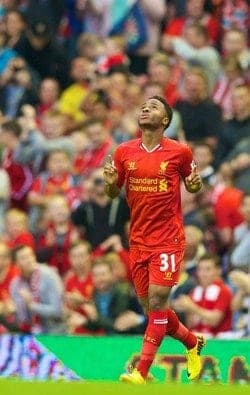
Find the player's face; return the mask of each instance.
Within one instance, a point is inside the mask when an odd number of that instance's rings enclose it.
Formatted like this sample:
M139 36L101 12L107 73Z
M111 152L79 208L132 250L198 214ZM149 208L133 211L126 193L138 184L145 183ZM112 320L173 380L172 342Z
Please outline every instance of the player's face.
M145 129L155 130L161 127L162 127L163 131L168 122L168 120L165 109L164 105L159 100L155 99L148 99L141 107L140 109L138 122L139 126L142 130Z

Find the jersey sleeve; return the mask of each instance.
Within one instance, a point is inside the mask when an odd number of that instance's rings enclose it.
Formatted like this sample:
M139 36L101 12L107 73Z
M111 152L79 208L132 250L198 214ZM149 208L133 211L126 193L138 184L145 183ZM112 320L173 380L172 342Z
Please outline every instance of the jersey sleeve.
M123 150L121 146L118 146L114 154L114 165L118 173L118 180L117 185L120 189L123 185L125 180L125 171L122 159Z
M193 158L193 154L191 148L187 145L183 145L182 151L181 153L181 157L180 174L183 180L188 176L189 176L192 170L192 166L195 165L194 159Z

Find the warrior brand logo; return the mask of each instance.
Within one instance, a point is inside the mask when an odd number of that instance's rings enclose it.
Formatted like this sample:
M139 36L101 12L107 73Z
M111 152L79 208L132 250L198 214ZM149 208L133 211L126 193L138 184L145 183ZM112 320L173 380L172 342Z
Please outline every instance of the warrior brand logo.
M168 161L164 161L160 163L160 168L159 173L160 175L164 175L165 173L169 162Z
M130 161L129 163L128 161L128 165L127 170L131 171L132 170L136 170L136 163L134 161Z

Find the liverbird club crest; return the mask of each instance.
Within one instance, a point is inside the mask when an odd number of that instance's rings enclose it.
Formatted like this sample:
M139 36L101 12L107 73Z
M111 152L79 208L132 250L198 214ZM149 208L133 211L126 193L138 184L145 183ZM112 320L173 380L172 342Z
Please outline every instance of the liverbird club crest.
M160 175L164 175L165 173L169 162L168 161L164 161L160 163L160 168L159 173Z

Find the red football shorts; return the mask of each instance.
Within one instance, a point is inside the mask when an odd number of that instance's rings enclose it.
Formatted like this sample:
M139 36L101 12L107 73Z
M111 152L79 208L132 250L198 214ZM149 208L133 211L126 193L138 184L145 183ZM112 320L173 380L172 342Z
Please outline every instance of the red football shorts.
M159 285L161 286L172 287L177 284L181 265L183 261L184 251L183 249L175 252L166 250L150 252L137 249L131 249L129 254L130 258L130 267L133 281L136 292L139 297L144 297L148 295L148 290L149 284Z

